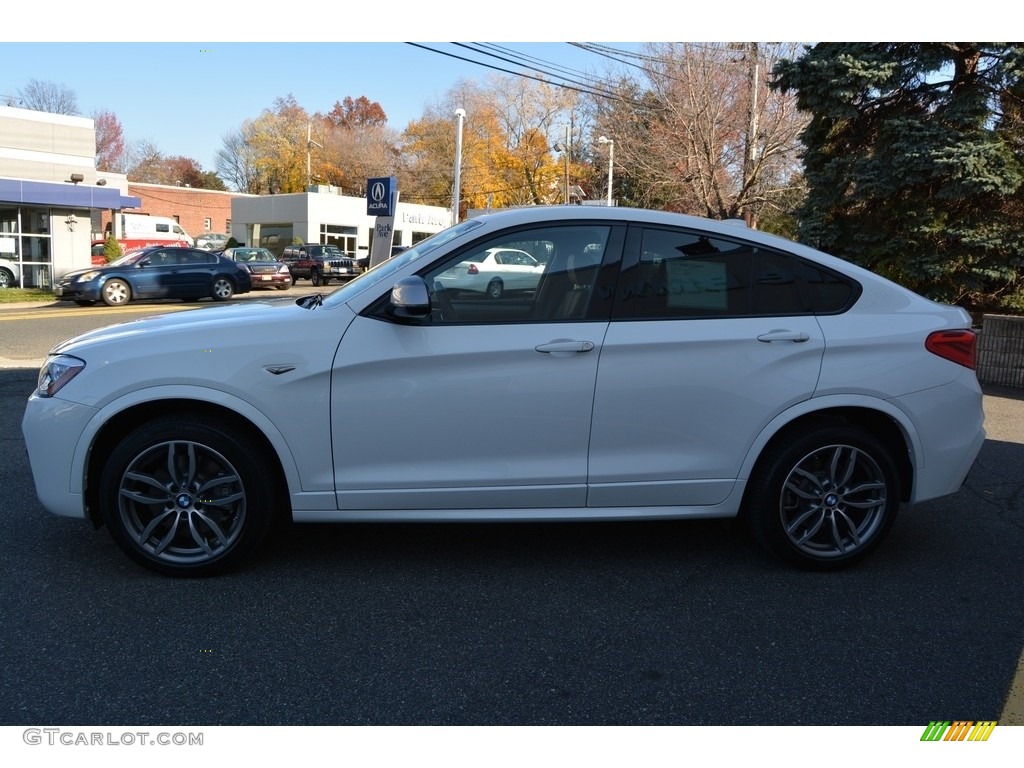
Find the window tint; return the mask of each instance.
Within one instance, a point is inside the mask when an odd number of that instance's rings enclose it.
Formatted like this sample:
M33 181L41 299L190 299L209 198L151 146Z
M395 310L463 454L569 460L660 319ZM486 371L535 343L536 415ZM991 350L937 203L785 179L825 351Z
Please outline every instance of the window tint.
M610 288L598 289L601 264L608 246L611 230L608 226L560 226L521 231L480 242L422 273L431 291L434 323L492 323L566 321L586 318L595 296L600 292L610 297Z
M624 272L615 309L617 317L628 319L743 316L748 315L792 315L843 311L855 296L856 286L847 280L788 254L687 231L645 229L642 234L639 262Z

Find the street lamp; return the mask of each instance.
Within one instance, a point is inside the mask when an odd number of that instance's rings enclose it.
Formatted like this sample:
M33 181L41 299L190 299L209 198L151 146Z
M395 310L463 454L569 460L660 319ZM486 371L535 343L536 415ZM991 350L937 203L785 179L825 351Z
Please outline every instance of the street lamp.
M569 157L571 144L570 143L570 128L568 124L565 127L565 142L555 142L553 149L563 153L565 171L564 176L564 201L567 206L570 201L569 178Z
M452 225L457 224L459 220L459 209L461 177L461 163L463 128L463 122L467 112L464 109L460 108L455 111L455 116L458 118L457 129L456 152L454 170L453 207L452 220Z
M308 193L311 182L311 150L313 146L323 149L323 146L311 138L311 123L307 123L307 172L306 174L307 180L306 190Z
M597 143L609 145L608 187L607 194L607 206L611 207L612 203L613 164L614 162L614 140L604 136L600 136Z

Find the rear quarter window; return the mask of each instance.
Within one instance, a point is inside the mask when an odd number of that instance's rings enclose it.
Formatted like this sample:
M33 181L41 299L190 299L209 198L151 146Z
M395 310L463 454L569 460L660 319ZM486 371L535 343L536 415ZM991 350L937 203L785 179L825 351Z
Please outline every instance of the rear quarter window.
M639 258L624 270L619 287L615 313L620 319L652 319L835 314L846 310L859 296L860 286L853 280L790 254L748 243L732 241L698 232L649 228L641 233Z

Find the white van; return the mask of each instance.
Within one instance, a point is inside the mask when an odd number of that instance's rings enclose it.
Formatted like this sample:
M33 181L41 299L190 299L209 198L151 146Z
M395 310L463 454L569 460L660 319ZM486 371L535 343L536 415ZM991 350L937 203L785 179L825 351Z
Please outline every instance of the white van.
M122 253L153 245L174 245L192 247L195 241L175 220L169 217L134 214L121 214L122 236L118 239ZM103 239L92 242L94 260L98 253L102 256Z

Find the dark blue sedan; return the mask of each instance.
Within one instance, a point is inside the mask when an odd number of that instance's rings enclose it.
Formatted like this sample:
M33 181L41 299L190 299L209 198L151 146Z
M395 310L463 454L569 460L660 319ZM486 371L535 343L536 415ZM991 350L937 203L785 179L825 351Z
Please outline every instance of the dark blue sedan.
M72 300L81 305L91 305L101 301L112 306L123 305L134 299L175 298L192 301L205 297L222 302L236 294L250 292L252 285L249 272L237 263L220 255L199 249L180 247L155 246L130 252L108 265L67 273L58 280L55 289L56 297L63 300Z

